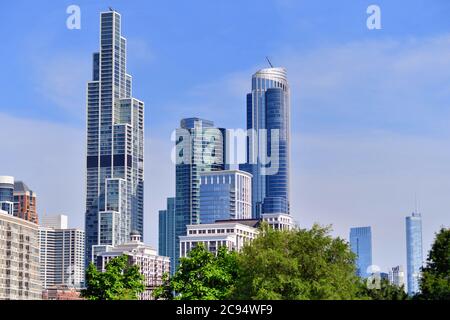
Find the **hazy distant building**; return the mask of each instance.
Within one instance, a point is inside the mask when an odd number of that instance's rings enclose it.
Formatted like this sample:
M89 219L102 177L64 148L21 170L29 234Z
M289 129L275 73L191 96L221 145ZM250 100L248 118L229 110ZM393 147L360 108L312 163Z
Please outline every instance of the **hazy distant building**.
M13 215L14 211L14 178L9 176L0 176L0 210L6 211L8 214Z
M383 280L389 281L389 274L385 272L380 272L380 279Z
M366 278L370 276L371 272L369 268L372 264L372 238L371 227L357 227L350 229L350 243L351 249L356 256L357 275L363 278Z
M15 181L14 186L14 216L18 217L25 220L32 222L36 224L38 223L38 219L36 201L36 194L31 190L28 187L24 182L20 181Z
M42 290L39 275L39 253L38 226L34 223L11 215L4 211L0 211L0 300L32 300L41 299Z
M389 279L390 283L399 287L404 286L405 288L405 277L403 267L399 265L399 266L392 267L392 268L389 272Z
M44 215L40 217L40 225L44 227L50 228L61 229L67 229L68 227L68 216L63 214L56 214L54 215Z
M141 237L138 231L133 231L131 234L131 241L117 246L113 248L108 248L108 251L100 253L96 258L97 269L103 272L106 270L106 266L109 261L114 258L123 255L127 255L129 264L132 265L138 265L141 273L144 275L145 280L145 291L140 296L140 300L152 300L154 289L162 284L162 277L164 273L170 273L170 258L168 257L158 255L155 249L141 242Z
M422 232L422 219L420 213L413 213L412 215L406 218L406 234L407 256L407 288L409 296L419 292L419 281L423 264Z
M166 210L159 210L159 228L158 233L159 237L158 250L159 255L164 256L170 257L171 269L172 275L175 271L175 256L176 258L175 249L175 198L167 198Z
M57 286L64 286L76 288L80 288L84 287L85 273L84 257L85 253L85 235L84 230L67 228L67 216L63 215L57 215L53 216L44 216L39 229L40 255L40 276L42 284L45 289Z

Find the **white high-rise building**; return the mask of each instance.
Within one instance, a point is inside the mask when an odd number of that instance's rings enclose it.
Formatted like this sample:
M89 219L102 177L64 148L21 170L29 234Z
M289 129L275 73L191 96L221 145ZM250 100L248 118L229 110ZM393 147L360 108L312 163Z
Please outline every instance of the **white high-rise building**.
M400 266L391 267L393 268L389 271L389 279L390 283L399 287L404 286L405 288L405 274L402 266L398 265Z
M40 226L45 227L59 229L67 229L68 227L68 218L66 215L62 214L59 214L55 215L45 215L41 216L40 221Z
M83 230L73 228L73 229L67 228L67 216L63 215L56 215L54 216L44 216L39 231L40 255L40 276L44 290L45 289L63 285L70 287L81 288L84 286L85 272L84 264L85 246L85 234Z
M86 242L86 265L94 260L97 253L105 251L107 247L119 245L128 241L130 232L137 229L143 235L144 181L144 103L132 97L132 77L127 72L127 40L122 35L122 18L118 11L111 10L100 14L100 50L93 55L92 79L87 86L87 139L86 162L86 205L85 220Z
M0 300L36 300L41 299L42 290L39 275L39 254L38 225L23 219L13 216L5 211L0 210Z

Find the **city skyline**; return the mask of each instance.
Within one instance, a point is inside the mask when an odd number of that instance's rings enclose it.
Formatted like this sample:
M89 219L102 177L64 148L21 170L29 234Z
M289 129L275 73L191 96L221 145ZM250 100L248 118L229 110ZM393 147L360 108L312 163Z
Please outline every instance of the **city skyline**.
M437 183L429 183L444 166L448 154L442 151L446 145L441 143L442 136L446 137L447 132L441 127L441 122L435 123L436 130L430 133L438 136L437 141L429 145L428 135L418 138L413 135L422 132L416 127L408 125L415 122L408 113L405 117L398 117L396 109L391 109L395 102L386 103L390 121L382 122L385 114L375 112L375 106L383 100L369 101L375 97L370 94L363 99L359 95L359 104L364 105L366 101L369 105L368 110L380 117L372 121L364 117L362 122L354 121L367 126L367 128L358 127L355 132L364 132L361 139L347 139L344 128L346 123L356 116L362 117L359 113L350 113L350 118L332 112L317 128L315 132L306 124L308 120L321 116L310 109L312 105L319 105L321 101L314 100L314 95L310 94L301 98L307 102L292 103L295 119L299 119L300 112L296 107L302 108L302 115L306 116L293 126L293 160L295 164L293 180L295 193L300 199L293 199L292 213L301 226L307 226L316 221L323 224L333 223L337 234L345 235L350 225L373 225L374 249L374 263L380 265L384 271L393 265L405 264L406 258L397 257L398 253L402 254L405 248L403 236L397 236L394 230L403 230L403 218L411 211L413 194L418 190L423 206L425 251L429 246L435 233L440 225L448 225L448 218L445 214L448 204L442 193L431 195L436 189L446 189L449 183L437 177ZM150 243L156 248L157 230L157 214L159 209L164 207L166 197L175 195L172 182L174 181L171 164L165 161L170 158L170 152L173 142L170 141L170 133L176 126L181 114L185 116L197 116L213 120L219 127L244 127L245 119L245 97L226 99L224 94L212 97L204 92L213 91L216 95L219 89L207 87L209 81L216 79L229 85L226 89L225 93L240 91L236 96L240 96L242 91L249 92L248 77L255 71L266 66L264 61L265 51L269 51L272 59L275 54L277 65L285 65L292 76L293 82L298 96L303 95L302 91L311 89L312 84L307 81L300 81L298 75L300 71L311 71L316 69L305 69L304 65L300 67L278 52L271 54L275 50L270 50L266 47L252 53L251 59L247 56L242 62L237 62L227 70L215 70L209 74L209 78L201 79L195 78L193 85L186 88L194 91L189 93L181 92L177 104L182 104L183 98L187 96L186 105L182 105L179 112L174 112L173 116L163 119L157 114L165 110L172 111L176 108L166 108L169 104L163 104L161 99L167 98L167 92L162 91L158 98L159 86L149 91L149 83L139 85L139 93L143 92L142 96L143 100L148 101L147 97L153 97L153 112L148 114L148 118L151 124L156 125L159 120L166 125L153 127L151 133L147 135L150 139L148 151L147 163L164 162L161 174L152 169L147 177L147 181L154 180L164 183L158 186L162 191L155 194L156 187L151 185L146 197L147 206L145 214L147 218L146 231ZM58 155L56 163L65 163L65 170L68 165L76 169L70 171L83 171L83 160L76 156L78 152L82 154L84 136L82 131L83 121L75 120L67 120L65 109L49 111L45 103L49 98L36 99L37 106L33 107L43 112L38 115L31 112L22 118L26 110L5 105L0 108L0 113L6 128L10 125L14 124L22 128L28 127L23 136L32 137L31 142L43 141L43 154L50 150L55 144L59 145L59 137L52 133L60 131L61 137L66 137L68 145L58 152L67 151L67 155ZM8 163L7 159L2 174L12 175L29 183L38 194L42 196L38 203L39 209L37 214L50 213L60 211L67 212L71 215L71 219L79 226L82 218L82 204L76 204L70 199L67 204L57 199L60 192L66 191L75 198L78 202L82 202L83 192L77 189L83 189L81 180L56 165L56 173L62 177L48 177L45 169L40 172L32 174L30 170L39 168L46 165L50 167L54 165L53 158L49 156L37 164L16 168L14 163ZM74 50L75 54L74 61L80 61L80 67L75 68L86 73L91 72L89 67L84 68L87 59L78 57L87 53L88 58L95 47L93 43L98 40L92 34L98 26L98 17L92 18L105 9L105 4L99 4L100 10L94 11L98 7L80 2L83 13L83 23L81 31L72 31L64 30L62 37L77 38L73 46L67 45L68 50ZM390 46L406 45L402 50L411 60L418 54L425 54L429 51L420 44L424 42L434 47L444 48L444 53L448 51L448 39L440 36L439 32L427 29L419 34L419 44L410 43L401 36ZM367 52L359 41L373 37L368 31L364 30L367 34L360 37L340 39L344 46L333 44L330 50L345 50L345 45L355 48L362 60L355 61L361 65L370 63L362 59ZM149 78L151 74L145 75L145 70L152 70L156 63L150 62L140 70L134 62L129 62L135 66L129 69L139 81ZM385 44L383 36L373 36L378 40L367 45L372 48L381 56L380 60L387 59L387 63L400 62L394 59L390 61L383 46L379 47L377 41ZM75 90L77 98L71 100L70 95L65 99L78 106L75 108L66 110L68 114L78 114L77 109L82 115L84 110L83 105L75 102L83 99L83 91ZM311 77L315 86L313 91L318 97L323 90L328 91L329 82L316 82L328 80L324 78ZM65 7L61 6L61 12L52 11L49 15L49 21L57 21L61 19L61 29L65 20L64 11ZM189 70L184 70L178 81L173 70L168 73L179 88L186 85L183 77L187 77ZM313 46L309 37L309 51L301 52L302 57L309 57L308 53L315 52L322 53L319 57L324 58L329 56L321 49ZM139 25L130 23L129 29L134 31L126 34L141 35L145 36L151 33L148 29L139 29ZM206 107L194 109L195 101L209 104L213 107L223 104L223 108L214 108L216 116L211 114ZM412 66L399 64L399 77L417 69L412 60ZM383 125L388 127L403 123L402 135L397 132L383 131ZM238 120L233 120L240 123L233 125L227 108L231 101L231 109L241 115ZM335 126L343 126L341 130L327 131L333 118L341 119ZM132 21L133 10L122 8L120 2L116 7L124 14L131 15L128 19ZM339 87L333 87L338 93L336 100L346 101L345 96L346 91L339 91ZM420 119L429 135L431 130L429 124L430 118ZM11 158L17 159L21 158L11 146L7 145ZM380 164L378 152L387 151L388 158ZM392 249L393 253L384 253L388 243L400 243ZM83 46L77 47L82 40L89 39L90 48ZM439 110L431 118L446 116L444 111ZM69 186L57 190L65 180L69 181ZM384 227L385 218L394 223L390 226ZM405 147L404 153L399 153L395 151L401 146ZM18 99L19 103L27 104L26 96L22 99ZM325 142L320 130L326 132L325 136L330 142ZM415 111L421 110L422 105L414 104ZM431 160L429 155L435 155L437 149L437 160ZM48 39L50 43L61 36L52 34L55 38ZM42 91L34 92L28 94L42 96ZM364 21L364 10L361 10L361 21ZM73 70L68 70L67 75L74 76ZM312 163L317 161L323 165L317 167ZM142 49L145 45L140 45L135 43L134 46ZM400 32L396 30L391 36L398 36ZM42 131L41 135L29 134L38 131ZM382 6L385 11L394 6ZM436 65L431 64L431 70L435 72ZM242 84L243 90L240 89L242 78L247 82ZM392 140L384 146L379 145L388 140ZM239 70L238 74L232 77L234 70ZM165 77L161 85L169 83ZM438 99L436 108L443 104ZM420 154L416 154L416 149L423 150ZM318 13L309 6L310 12ZM83 81L74 88L82 87ZM359 152L351 151L356 146ZM49 27L44 23L42 30ZM346 78L344 83L353 82ZM352 178L347 177L349 173L353 173ZM345 66L345 61L337 60ZM60 104L51 99L52 104ZM321 201L324 196L329 201ZM335 150L341 147L346 151ZM410 127L411 132L404 134ZM13 131L18 135L21 130ZM402 72L402 68L406 68L407 72ZM204 75L206 71L204 69L200 74ZM370 88L370 82L364 85ZM312 99L313 103L308 103L308 99ZM365 165L360 164L360 157ZM241 68L245 69L245 72L240 72ZM339 73L340 69L332 69ZM356 77L364 75L356 73ZM335 106L331 102L328 107ZM369 58L377 58L377 56L370 56ZM310 58L310 63L316 60ZM153 74L159 74L156 69ZM325 99L325 105L330 102ZM332 161L326 161L331 156ZM376 178L382 172L381 178ZM401 181L396 180L400 175ZM75 78L72 82L79 82ZM381 86L376 90L383 90ZM347 211L353 212L350 216ZM29 163L21 160L23 164ZM46 183L52 184L50 188ZM8 8L14 8L8 4ZM158 56L152 58L158 60ZM356 105L352 105L356 111ZM162 154L156 154L155 150ZM416 155L416 158L408 156ZM406 162L406 168L402 167ZM253 44L252 48L258 47ZM366 195L361 197L362 192ZM7 21L2 23L12 23ZM308 32L303 31L303 35ZM444 62L444 67L448 66ZM260 64L256 68L255 64ZM367 90L362 91L367 94ZM377 126L381 122L382 126ZM48 138L44 134L49 134ZM19 170L25 168L23 172ZM355 214L360 211L360 215ZM41 31L38 27L37 32ZM311 72L307 75L312 76ZM346 109L345 113L350 111Z

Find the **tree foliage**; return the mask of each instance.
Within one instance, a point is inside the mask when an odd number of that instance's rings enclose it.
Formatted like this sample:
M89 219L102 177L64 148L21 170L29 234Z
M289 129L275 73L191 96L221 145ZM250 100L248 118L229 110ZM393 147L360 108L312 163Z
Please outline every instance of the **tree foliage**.
M315 299L353 299L360 298L361 280L355 275L355 256L351 251L347 242L339 238L334 238L329 235L330 228L314 225L311 230L301 229L286 231L275 231L264 225L261 230L262 234L249 245L245 247L238 257L238 276L233 295L236 299L283 299L292 300Z
M437 300L450 300L450 229L442 228L437 234L434 242L428 256L426 265L423 269L420 284L421 293L418 294L416 298L420 299Z
M138 266L128 264L128 255L123 255L112 259L107 263L105 272L98 271L94 264L90 263L86 272L86 289L82 290L82 297L91 300L134 300L138 299L139 294L145 291L144 277L140 272Z
M407 300L408 296L405 291L404 285L400 286L400 287L390 283L387 279L380 279L379 282L374 284L373 288L365 283L364 282L361 288L361 297L366 296L373 300Z
M228 251L226 247L220 247L216 255L210 253L201 243L189 252L187 258L180 258L180 265L176 273L169 281L166 274L163 285L155 291L155 296L159 299L200 300L216 300L225 299L229 296L236 277L236 253Z

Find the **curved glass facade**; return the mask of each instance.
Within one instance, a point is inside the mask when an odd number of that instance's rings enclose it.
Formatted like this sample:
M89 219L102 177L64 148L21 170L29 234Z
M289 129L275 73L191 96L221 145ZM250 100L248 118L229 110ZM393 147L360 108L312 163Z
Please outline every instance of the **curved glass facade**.
M282 88L272 88L267 90L265 95L266 103L266 122L268 150L268 155L272 157L271 150L278 149L278 155L272 158L271 166L278 168L275 174L266 175L266 196L263 203L263 213L289 213L289 206L288 202L289 196L289 172L288 127L288 96ZM276 130L277 134L274 138L272 130Z
M268 68L257 71L252 78L252 92L247 95L247 128L249 135L247 146L247 163L240 166L241 170L247 171L253 175L252 188L253 192L252 203L253 210L252 214L253 218L260 218L262 213L289 213L289 173L290 151L290 92L286 70L282 68ZM270 153L275 147L277 154Z

